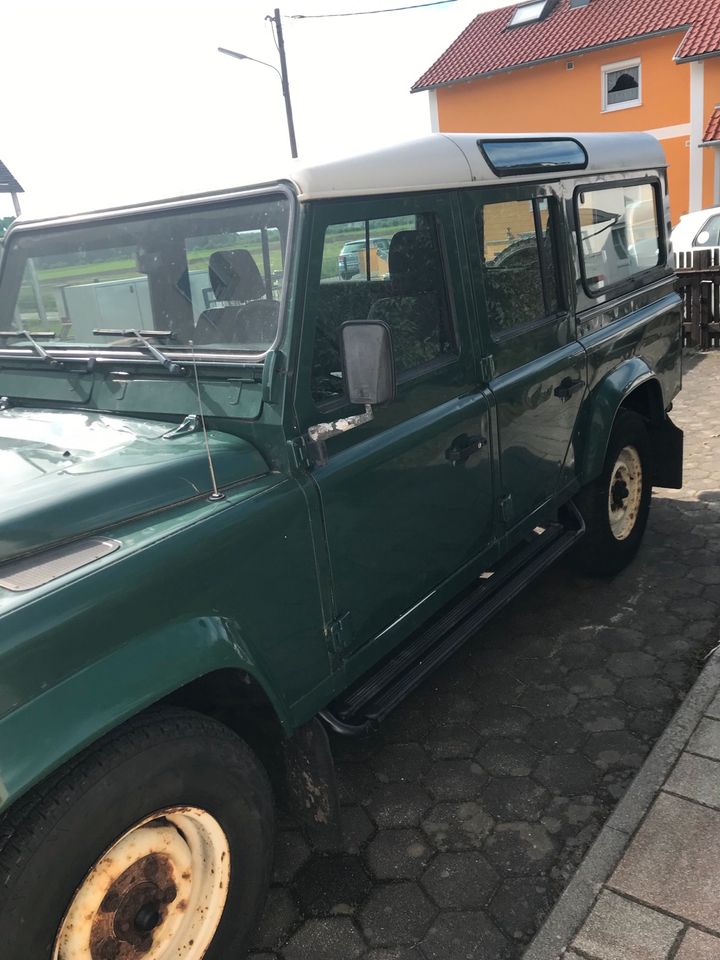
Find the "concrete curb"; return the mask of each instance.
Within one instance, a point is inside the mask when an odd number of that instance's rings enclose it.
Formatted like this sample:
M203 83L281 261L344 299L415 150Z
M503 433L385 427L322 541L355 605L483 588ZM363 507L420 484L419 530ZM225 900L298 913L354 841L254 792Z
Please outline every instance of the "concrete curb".
M621 858L633 835L644 818L702 716L720 687L720 656L713 654L634 779L625 795L619 802L553 909L523 955L523 960L557 960L569 946L575 934L589 913L602 886L606 882Z

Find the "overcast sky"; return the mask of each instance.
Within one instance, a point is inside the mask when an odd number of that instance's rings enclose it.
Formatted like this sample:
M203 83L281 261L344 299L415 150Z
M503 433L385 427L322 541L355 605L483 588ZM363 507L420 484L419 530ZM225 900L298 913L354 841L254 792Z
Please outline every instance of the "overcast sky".
M0 157L27 191L21 198L24 213L34 216L254 182L288 170L289 152L283 100L277 75L266 67L221 56L215 48L223 45L272 63L279 62L266 15L273 13L272 0L45 0L2 0L2 78L0 89ZM479 11L509 5L506 0L460 0L425 9L365 16L295 20L292 15L362 11L405 5L419 0L287 0L281 4L300 159L307 162L429 132L428 94L409 94L410 86ZM13 213L9 197L0 195L0 216Z

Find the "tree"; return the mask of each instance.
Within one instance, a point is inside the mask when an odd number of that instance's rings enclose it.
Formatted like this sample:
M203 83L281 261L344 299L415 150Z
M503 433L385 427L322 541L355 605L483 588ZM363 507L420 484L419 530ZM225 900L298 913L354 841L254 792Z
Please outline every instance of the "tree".
M14 219L13 217L8 217L4 218L0 218L0 237L1 239L9 228Z

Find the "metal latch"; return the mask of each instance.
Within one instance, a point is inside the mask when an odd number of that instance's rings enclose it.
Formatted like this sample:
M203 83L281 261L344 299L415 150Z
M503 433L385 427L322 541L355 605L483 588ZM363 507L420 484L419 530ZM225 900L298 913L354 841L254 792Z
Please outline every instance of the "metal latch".
M335 668L338 668L341 664L344 653L351 647L352 641L352 632L350 629L350 613L346 611L330 623L327 629L327 635L330 642L332 659Z
M495 375L495 367L494 358L492 355L488 355L480 359L480 374L483 382L487 383L493 379Z
M500 498L498 503L500 515L503 523L508 524L512 522L514 518L514 508L511 494L507 494Z
M309 453L307 440L304 436L300 436L288 441L288 450L292 466L296 469L301 470L305 470L310 469L313 465L313 461Z

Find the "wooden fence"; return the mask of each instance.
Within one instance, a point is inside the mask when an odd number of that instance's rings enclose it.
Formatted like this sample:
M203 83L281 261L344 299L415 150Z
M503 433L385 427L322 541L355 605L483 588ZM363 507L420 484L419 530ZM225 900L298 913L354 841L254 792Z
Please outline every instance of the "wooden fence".
M701 349L720 348L720 246L706 249L697 249L691 252L676 253L675 257L678 280L678 289L684 299L683 332L683 345Z

